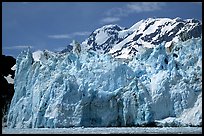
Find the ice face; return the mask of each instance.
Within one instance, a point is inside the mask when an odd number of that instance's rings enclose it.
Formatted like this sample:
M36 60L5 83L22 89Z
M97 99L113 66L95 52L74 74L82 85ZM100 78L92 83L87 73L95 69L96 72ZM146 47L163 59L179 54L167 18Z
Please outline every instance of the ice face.
M167 53L167 49L164 42L154 48L147 48L143 47L138 54L134 56L132 60L116 59L107 54L99 54L93 51L83 52L79 55L72 52L60 54L47 51L43 51L40 58L36 61L32 56L32 52L29 50L23 52L18 56L17 60L15 78L15 93L9 111L7 125L11 128L37 128L41 127L52 128L79 126L132 126L146 124L167 118L178 118L181 124L186 125L197 125L202 124L202 111L199 110L202 97L202 38L194 38L187 41L175 43L171 51ZM188 121L187 113L190 113L191 121Z

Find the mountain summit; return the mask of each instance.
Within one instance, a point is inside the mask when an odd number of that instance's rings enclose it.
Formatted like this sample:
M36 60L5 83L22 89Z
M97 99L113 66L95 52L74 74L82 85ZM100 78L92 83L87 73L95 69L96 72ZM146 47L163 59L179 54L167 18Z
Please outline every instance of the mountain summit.
M107 25L100 28L96 30L83 42L82 41L82 46L95 51L103 53L108 53L117 58L126 58L136 54L141 46L148 48L152 48L164 42L166 47L170 46L174 42L178 42L179 40L184 41L193 38L201 37L202 31L202 24L199 20L191 19L182 20L181 18L170 19L168 18L149 18L145 20L141 20L128 29L127 28L123 28L117 25Z

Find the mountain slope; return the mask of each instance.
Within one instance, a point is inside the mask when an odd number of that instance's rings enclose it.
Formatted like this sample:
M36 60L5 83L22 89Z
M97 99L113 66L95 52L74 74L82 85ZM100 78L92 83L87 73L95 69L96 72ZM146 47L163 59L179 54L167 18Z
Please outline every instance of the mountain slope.
M189 19L183 20L179 18L172 19L166 18L147 18L149 19L139 21L131 27L127 29L122 28L117 25L108 25L103 27L96 30L83 42L82 41L82 46L84 46L95 51L104 53L108 53L117 58L126 58L135 55L138 51L141 46L148 48L152 48L164 42L166 43L166 47L170 46L172 42L176 42L179 40L185 41L194 37L194 38L201 37L202 31L202 24L200 21L193 19Z

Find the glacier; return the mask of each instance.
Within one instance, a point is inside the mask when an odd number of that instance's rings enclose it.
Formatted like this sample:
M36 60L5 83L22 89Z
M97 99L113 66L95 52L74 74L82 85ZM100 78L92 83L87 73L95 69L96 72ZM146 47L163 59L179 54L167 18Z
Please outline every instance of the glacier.
M202 126L202 37L200 38L192 38L186 41L179 41L173 45L171 51L168 52L164 42L154 47L148 48L142 46L135 56L129 60L121 58L115 58L108 54L104 54L91 50L82 50L80 54L74 52L56 53L46 50L33 53L29 48L21 53L17 58L16 68L14 82L14 87L15 91L8 114L7 124L8 128L62 128L78 126L88 127L93 126L138 126L150 124L155 122L165 125L169 122L178 126Z

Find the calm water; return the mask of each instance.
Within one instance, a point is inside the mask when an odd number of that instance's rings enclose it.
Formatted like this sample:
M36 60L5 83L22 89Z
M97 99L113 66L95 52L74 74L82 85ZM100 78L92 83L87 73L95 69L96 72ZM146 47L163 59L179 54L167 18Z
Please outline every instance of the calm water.
M100 127L88 128L76 127L74 128L58 128L54 129L48 128L44 128L26 129L14 129L2 128L2 134L202 134L202 127L165 127L161 128L157 127L134 127Z

